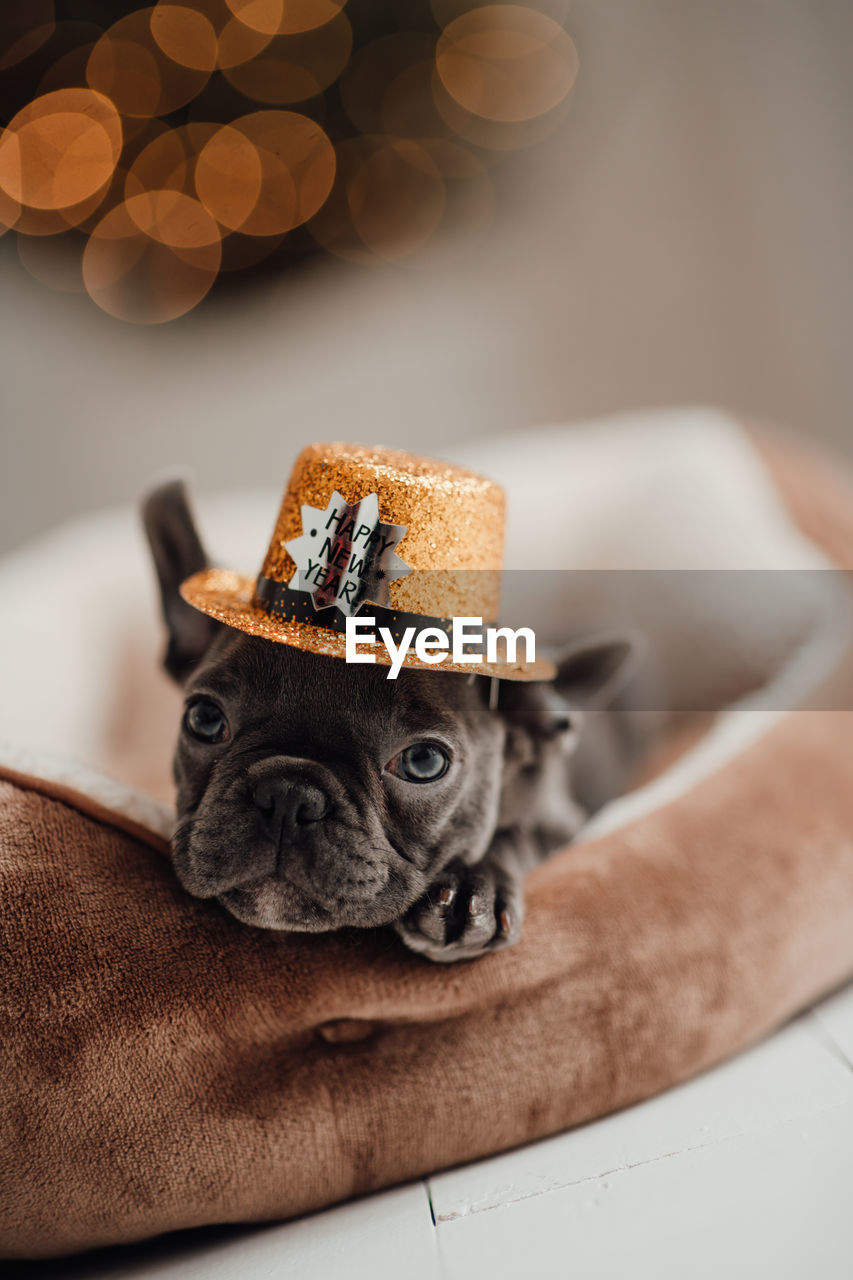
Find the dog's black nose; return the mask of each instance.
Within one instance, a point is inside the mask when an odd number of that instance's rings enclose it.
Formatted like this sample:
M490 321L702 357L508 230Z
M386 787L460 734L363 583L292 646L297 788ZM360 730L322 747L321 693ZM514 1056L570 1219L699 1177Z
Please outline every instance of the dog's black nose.
M278 841L285 832L295 833L299 828L322 820L330 809L329 799L321 789L307 781L286 774L263 779L255 785L252 793L253 801L262 814L270 835Z

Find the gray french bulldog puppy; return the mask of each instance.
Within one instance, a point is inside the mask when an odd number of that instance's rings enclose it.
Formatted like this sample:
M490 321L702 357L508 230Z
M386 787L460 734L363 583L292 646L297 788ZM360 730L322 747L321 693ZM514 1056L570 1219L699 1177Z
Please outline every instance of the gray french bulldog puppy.
M181 884L193 896L216 899L239 920L258 927L299 932L391 925L409 948L435 961L465 960L516 942L522 926L524 874L575 836L588 814L620 790L640 744L611 714L585 716L584 709L611 701L632 654L626 639L576 646L565 656L553 683L500 682L496 707L487 677L403 668L395 682L381 665L355 665L248 635L210 619L180 598L179 583L208 564L181 483L169 483L154 491L144 504L144 521L155 563L169 640L163 665L185 690L185 709L174 759L178 818L172 842L173 864Z

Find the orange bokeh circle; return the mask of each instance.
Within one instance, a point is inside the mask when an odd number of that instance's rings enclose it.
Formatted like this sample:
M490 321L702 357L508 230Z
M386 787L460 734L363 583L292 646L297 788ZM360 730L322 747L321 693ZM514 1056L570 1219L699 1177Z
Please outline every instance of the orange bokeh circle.
M117 164L123 143L123 133L121 120L114 103L106 96L85 87L72 87L53 91L39 96L17 113L8 128L14 128L16 123L27 124L36 119L58 112L78 113L85 116L101 125L109 136L114 157Z
M221 225L231 230L238 230L246 223L257 206L264 181L264 167L261 157L252 141L239 129L226 125L216 131L200 152L195 170L195 185L198 196L205 207ZM290 194L288 189L288 208L291 203Z
M41 209L23 207L14 228L23 234L34 237L46 237L62 234L70 229L83 228L89 219L96 214L102 204L107 200L117 176L121 172L117 168L109 181L89 198L75 205L57 210Z
M349 59L353 40L352 29L345 14L341 12L322 26L309 31L272 37L259 54L237 65L223 67L223 73L232 86L252 100L271 105L283 105L305 101L322 93L340 76Z
M517 5L492 4L471 10L449 24L439 39L436 50L436 71L445 90L460 106L477 116L502 123L526 121L546 114L561 102L571 90L578 71L578 55L573 41L559 24L543 13Z
M108 183L116 166L122 145L121 121L112 103L101 95L86 89L66 89L42 95L18 112L0 138L0 188L18 204L40 210L62 210L88 200Z
M187 313L201 301L217 278L221 261L221 242L212 219L199 203L176 191L144 193L118 205L107 214L92 232L83 256L83 282L89 295L101 309L118 319L135 323L164 323Z
M220 126L206 122L193 122L173 129L161 125L161 131L141 149L129 167L125 184L125 194L127 198L154 190L174 189L191 196L195 195L194 175L197 157L210 138L219 130Z
M240 66L258 56L271 42L272 36L255 30L245 25L238 18L231 16L219 33L218 42L217 65L223 71Z
M364 161L348 183L347 200L354 229L365 244L380 256L391 260L407 256L432 236L443 216L446 200L446 188L438 166L426 150L416 142L406 139L389 139L382 141Z
M435 37L425 32L400 32L372 40L354 54L340 81L341 102L350 120L364 134L386 134L419 138L445 136L450 129L437 110L432 91L432 79L435 61Z
M160 50L170 59L179 65L193 70L210 74L217 66L218 50L217 32L209 18L199 10L165 0L159 0L150 14L150 27L153 38Z
M456 136L485 153L504 153L523 149L537 144L552 134L566 119L571 103L569 95L544 115L527 120L505 122L486 119L465 109L447 93L436 71L433 75L432 88L436 109Z
M101 125L82 115L73 113L55 113L7 132L0 144L0 182L7 193L22 204L39 209L59 209L79 203L102 187L112 172L113 160L109 136Z
M153 7L138 10L118 20L96 42L87 64L87 79L89 86L110 97L122 114L131 117L145 117L165 115L189 103L202 91L213 68L201 69L180 64L165 52L155 38L152 29ZM170 28L167 22L162 29Z
M346 0L226 0L229 9L239 21L249 28L266 35L295 34L312 30L324 25L336 17L346 4Z
M128 216L146 236L177 251L202 249L214 245L221 247L221 235L215 220L199 202L181 191L165 189L145 192L125 199L124 208Z
M0 237L16 225L21 215L21 205L0 187ZM2 134L0 134L0 143L2 143Z
M222 225L241 233L265 238L278 236L304 223L318 211L329 196L335 177L336 161L334 148L321 126L308 117L295 112L271 110L251 113L235 120L213 137L203 151L195 174L199 198ZM229 178L228 159L230 154L238 167Z
M331 196L307 226L316 241L336 256L368 265L404 259L422 247L435 233L445 213L447 195L445 182L438 166L425 147L412 140L365 136L348 140L337 146L338 176Z

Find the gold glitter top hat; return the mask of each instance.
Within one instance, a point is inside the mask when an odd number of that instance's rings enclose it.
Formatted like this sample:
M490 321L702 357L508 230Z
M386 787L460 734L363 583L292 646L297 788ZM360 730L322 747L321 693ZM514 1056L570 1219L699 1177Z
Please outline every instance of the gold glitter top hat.
M403 660L404 666L439 671L456 671L519 680L548 680L555 672L550 662L511 660L498 649L494 661L456 662L450 644L454 618L481 618L486 628L497 620L503 552L505 498L500 486L464 468L389 449L342 444L317 444L306 447L296 460L258 579L220 568L202 570L181 585L183 598L202 612L246 633L338 659L346 656L346 620L350 617L374 617L377 634L384 626L399 646L410 628L438 630L448 635L448 646L441 659L423 660L410 646ZM370 646L359 638L359 653L374 653L376 662L389 665L392 658L384 642Z

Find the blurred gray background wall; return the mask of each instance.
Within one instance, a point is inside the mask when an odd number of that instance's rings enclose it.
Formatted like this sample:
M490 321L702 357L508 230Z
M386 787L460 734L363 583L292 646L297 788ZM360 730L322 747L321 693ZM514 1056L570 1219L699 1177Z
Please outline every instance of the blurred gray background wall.
M308 439L346 438L440 453L447 441L545 420L575 420L626 408L696 401L719 404L791 426L850 450L853 385L853 75L853 4L848 0L575 0L567 24L581 55L572 108L558 133L505 166L491 232L461 255L442 243L416 265L368 270L326 260L211 305L172 325L150 329L122 326L82 298L51 293L24 273L11 243L0 243L2 448L0 548L10 548L69 515L136 498L155 473L176 463L190 466L201 489L283 482L295 451Z

